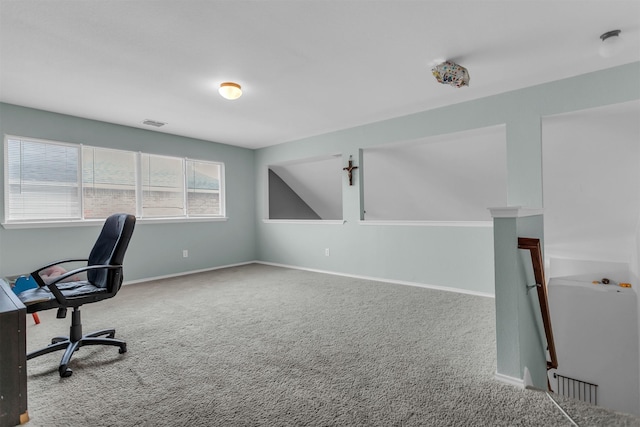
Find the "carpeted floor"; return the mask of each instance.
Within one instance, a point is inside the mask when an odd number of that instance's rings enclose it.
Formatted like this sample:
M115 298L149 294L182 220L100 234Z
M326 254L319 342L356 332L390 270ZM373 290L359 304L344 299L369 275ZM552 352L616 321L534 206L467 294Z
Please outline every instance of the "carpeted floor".
M495 320L494 299L254 264L124 287L114 299L82 307L84 332L115 326L116 336L127 341L128 352L120 356L116 347L82 347L71 360L72 376L61 380L57 368L61 352L28 361L29 426L516 426L572 426L544 392L520 389L495 381ZM580 426L640 426L639 418L556 397ZM36 326L28 317L27 344L29 352L46 345L53 336L67 334L70 318L58 320L53 311L39 313L42 323Z

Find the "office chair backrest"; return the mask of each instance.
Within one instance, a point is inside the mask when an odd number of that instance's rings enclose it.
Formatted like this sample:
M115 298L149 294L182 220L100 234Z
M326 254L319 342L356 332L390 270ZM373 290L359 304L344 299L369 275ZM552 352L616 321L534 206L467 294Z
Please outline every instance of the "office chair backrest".
M134 229L136 219L135 216L128 214L114 214L106 219L101 232L88 258L88 265L122 265L125 253ZM110 275L117 274L120 279L116 285L119 287L122 281L122 276L121 271L109 270L100 269L87 271L87 278L94 286L106 288L113 282L109 280Z

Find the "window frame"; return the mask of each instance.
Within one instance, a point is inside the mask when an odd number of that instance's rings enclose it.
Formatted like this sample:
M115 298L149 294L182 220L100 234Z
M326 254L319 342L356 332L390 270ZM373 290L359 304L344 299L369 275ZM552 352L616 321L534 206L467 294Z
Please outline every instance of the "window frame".
M3 143L4 157L3 165L4 171L4 180L3 191L4 215L2 225L5 229L62 227L75 226L89 226L103 223L105 218L85 218L84 206L85 202L85 184L83 179L84 153L85 148L127 153L133 153L135 161L135 216L139 222L158 223L209 222L226 221L226 203L225 162L190 158L96 146L91 145L5 134ZM73 147L78 149L78 172L77 183L80 195L81 214L79 218L69 218L57 219L53 218L31 219L9 219L10 206L9 165L8 152L9 140L16 140ZM141 159L143 155L157 156L180 160L182 168L181 172L183 188L183 198L184 202L182 215L142 216L142 196L143 192ZM188 186L187 167L188 161L197 164L210 164L218 166L218 184L219 214L202 214L190 215L187 197L189 190Z

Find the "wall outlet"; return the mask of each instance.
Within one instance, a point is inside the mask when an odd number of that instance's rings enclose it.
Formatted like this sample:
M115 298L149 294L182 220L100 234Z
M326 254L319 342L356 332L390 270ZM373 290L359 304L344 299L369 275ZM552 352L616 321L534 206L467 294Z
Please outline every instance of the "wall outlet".
M325 256L330 256L330 250L329 248L325 248Z
M183 258L187 258L188 256L188 251L189 250L185 249L183 251Z

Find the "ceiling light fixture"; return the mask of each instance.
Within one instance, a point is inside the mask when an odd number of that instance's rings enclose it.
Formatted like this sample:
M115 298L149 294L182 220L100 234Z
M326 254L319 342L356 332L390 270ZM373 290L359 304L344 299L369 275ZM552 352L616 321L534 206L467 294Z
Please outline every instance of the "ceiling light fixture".
M446 61L432 68L432 73L438 82L443 84L447 84L458 88L469 85L470 77L467 69L451 61Z
M620 37L621 29L606 32L600 36L602 42L599 51L600 56L607 58L613 56L618 53L621 49L621 42Z
M220 86L218 90L221 96L229 100L234 100L240 97L242 94L241 86L239 84L232 82L225 82L220 84Z

